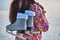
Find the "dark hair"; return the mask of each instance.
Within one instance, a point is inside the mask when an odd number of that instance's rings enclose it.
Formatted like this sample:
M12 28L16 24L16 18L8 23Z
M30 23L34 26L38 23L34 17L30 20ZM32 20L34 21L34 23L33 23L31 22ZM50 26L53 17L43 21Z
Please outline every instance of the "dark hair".
M21 0L13 0L10 7L9 19L11 23L14 23L16 20L17 12L22 12L23 14L24 11L29 9L30 4L34 4L36 2L33 0L27 0L27 2L28 4L25 3L25 0L22 0L23 2L21 9L19 9L19 1ZM27 6L27 7L26 8L26 6Z

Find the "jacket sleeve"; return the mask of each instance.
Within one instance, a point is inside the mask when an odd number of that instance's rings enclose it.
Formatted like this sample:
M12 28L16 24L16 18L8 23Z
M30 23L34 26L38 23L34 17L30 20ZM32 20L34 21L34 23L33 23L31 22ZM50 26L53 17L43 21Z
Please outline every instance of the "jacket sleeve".
M49 27L49 23L46 16L46 12L47 11L43 10L42 17L44 22L42 23L44 24L43 28L43 32L44 32L48 31Z
M49 23L48 23L45 13L46 15L46 12L43 8L42 10L43 7L36 4L32 4L34 5L31 5L30 10L34 11L35 13L34 22L34 26L39 28L39 30L44 32L48 31L49 25Z

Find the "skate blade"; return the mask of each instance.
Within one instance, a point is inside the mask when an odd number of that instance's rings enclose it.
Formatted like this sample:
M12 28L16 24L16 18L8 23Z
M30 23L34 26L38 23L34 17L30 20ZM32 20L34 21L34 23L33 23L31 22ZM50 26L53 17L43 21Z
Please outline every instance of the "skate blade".
M17 37L18 38L25 40L27 38L21 37L13 33L13 31L6 30L6 32L12 35Z
M41 34L40 33L40 31L36 32L31 32L32 34L28 33L30 32L25 32L27 34L31 36L33 36L33 34Z
M39 34L40 32L41 31L37 32L32 32L32 34Z

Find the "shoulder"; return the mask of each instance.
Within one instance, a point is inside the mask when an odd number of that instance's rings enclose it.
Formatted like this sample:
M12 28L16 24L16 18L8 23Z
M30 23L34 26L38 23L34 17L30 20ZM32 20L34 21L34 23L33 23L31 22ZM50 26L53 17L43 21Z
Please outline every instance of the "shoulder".
M34 3L36 4L33 4L33 7L37 9L37 10L42 12L43 14L47 12L46 11L42 5L38 3Z
M39 7L35 2L34 4L30 4L30 9L31 9L35 10L39 8Z
M33 4L34 7L41 7L39 8L44 9L44 7L40 4L38 3Z
M42 5L38 3L33 3L35 4L31 4L30 7L36 9L40 9L38 8L43 9L44 9Z
M37 3L32 4L30 5L30 9L36 12L36 11L40 11L41 13L45 13L46 12L44 8L41 4Z

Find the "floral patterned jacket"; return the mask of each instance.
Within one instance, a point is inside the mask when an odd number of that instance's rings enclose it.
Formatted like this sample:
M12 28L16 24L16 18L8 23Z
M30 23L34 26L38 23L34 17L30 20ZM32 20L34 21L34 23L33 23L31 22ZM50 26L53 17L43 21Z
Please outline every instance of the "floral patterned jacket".
M28 40L29 40L28 38L31 38L30 39L31 40L41 40L42 38L42 32L44 32L48 31L49 25L49 23L48 23L45 13L46 15L46 12L42 6L37 4L33 4L33 6L31 3L29 11L30 10L31 10L35 12L34 22L34 26L32 31L35 32L41 31L39 32L41 33L35 34L34 33L32 38L30 35L26 34L24 34L24 38L25 36L27 39ZM18 38L18 40L19 40L19 39Z
M34 23L34 27L37 29L34 31L38 31L39 30L44 32L48 30L49 24L48 22L45 14L46 14L46 12L42 6L38 4L33 4L32 6L31 4L30 10L34 11L35 12Z

